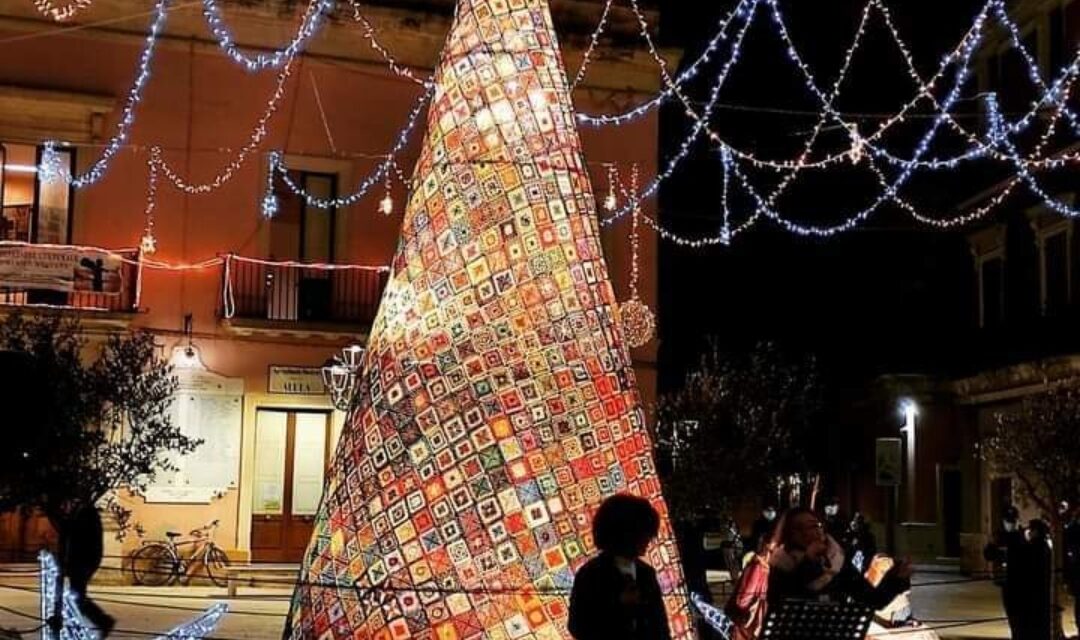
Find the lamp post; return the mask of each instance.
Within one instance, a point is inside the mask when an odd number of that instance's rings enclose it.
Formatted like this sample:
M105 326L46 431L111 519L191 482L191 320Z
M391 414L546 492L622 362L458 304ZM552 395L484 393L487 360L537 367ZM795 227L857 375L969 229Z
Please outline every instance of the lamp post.
M917 518L915 513L917 461L916 438L916 428L919 411L918 406L912 399L904 399L899 406L904 419L904 423L899 432L905 436L906 478L905 488L906 500L905 510L907 519L914 522Z

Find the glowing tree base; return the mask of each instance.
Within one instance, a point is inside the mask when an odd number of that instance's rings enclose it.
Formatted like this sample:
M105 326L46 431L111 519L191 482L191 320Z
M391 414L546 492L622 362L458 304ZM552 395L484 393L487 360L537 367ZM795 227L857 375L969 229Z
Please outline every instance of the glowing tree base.
M591 517L604 498L621 491L648 497L663 516L664 528L647 559L658 570L675 639L690 638L687 600L616 303L601 251L594 196L586 169L547 0L461 0L435 78L436 88L392 271L364 356L354 411L338 445L285 632L286 638L318 640L479 639L565 639L569 589L576 569L592 555Z
M42 640L98 640L99 634L95 628L85 620L79 611L76 598L65 585L62 600L62 625L58 637L48 626L42 627ZM200 640L211 635L228 609L226 604L220 603L214 605L198 617L191 621L175 628L164 635L158 636L155 640ZM55 609L55 598L59 569L53 556L47 552L43 551L39 554L41 599L40 612L43 622L52 619Z

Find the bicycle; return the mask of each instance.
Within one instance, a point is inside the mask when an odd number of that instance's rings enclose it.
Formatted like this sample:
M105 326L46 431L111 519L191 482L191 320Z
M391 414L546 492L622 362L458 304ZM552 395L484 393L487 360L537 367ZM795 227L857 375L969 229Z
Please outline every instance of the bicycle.
M217 587L228 587L226 572L229 562L227 555L213 540L213 535L219 524L219 520L215 520L192 531L185 537L182 533L171 531L165 532L166 540L147 541L131 554L131 569L136 584L147 586L165 586L183 579L185 584L189 583L197 565L202 564L210 581ZM188 554L182 554L180 547L190 546L194 549Z

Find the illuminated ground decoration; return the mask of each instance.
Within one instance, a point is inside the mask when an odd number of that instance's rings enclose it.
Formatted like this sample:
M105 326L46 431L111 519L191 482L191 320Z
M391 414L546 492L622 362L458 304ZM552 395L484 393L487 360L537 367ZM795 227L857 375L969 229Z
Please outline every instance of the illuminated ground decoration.
M621 490L647 496L664 512L635 383L598 237L595 207L546 0L461 0L436 78L437 90L392 273L369 341L356 409L340 442L292 608L285 637L319 639L569 639L565 626L572 573L591 554L590 517L603 498ZM667 528L648 558L660 573L675 638L690 638L677 553Z

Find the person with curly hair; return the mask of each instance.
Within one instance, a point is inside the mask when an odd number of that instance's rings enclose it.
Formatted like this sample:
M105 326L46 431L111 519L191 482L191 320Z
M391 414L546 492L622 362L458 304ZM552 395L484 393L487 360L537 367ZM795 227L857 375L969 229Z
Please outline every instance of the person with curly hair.
M659 532L660 516L647 500L627 494L618 494L604 501L595 514L592 525L594 543L599 552L576 572L571 595L568 627L575 640L671 640L661 589L654 569L640 559Z

